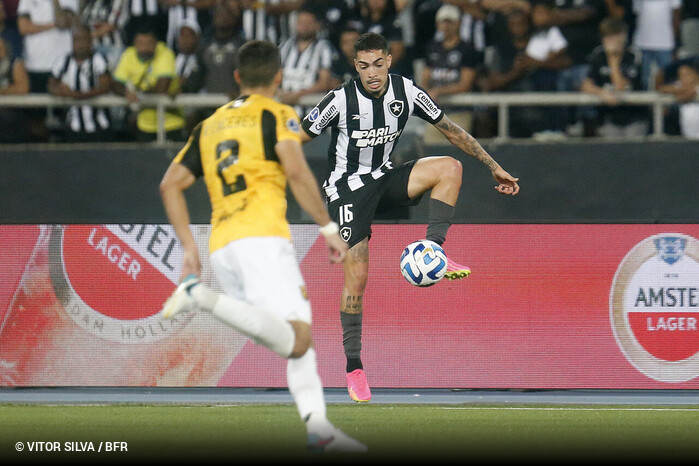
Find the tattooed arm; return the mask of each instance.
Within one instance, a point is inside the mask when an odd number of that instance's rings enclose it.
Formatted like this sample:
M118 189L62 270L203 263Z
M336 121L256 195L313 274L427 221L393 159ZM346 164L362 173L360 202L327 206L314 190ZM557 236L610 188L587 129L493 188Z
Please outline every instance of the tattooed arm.
M498 165L493 159L471 135L454 122L445 114L442 119L435 125L445 136L449 142L464 152L474 157L486 165L492 172Z
M487 166L490 170L493 177L499 184L495 188L499 193L505 194L516 195L519 191L518 178L514 178L499 165L483 148L475 138L450 119L446 114L435 126L449 141L453 145L462 151L478 160Z

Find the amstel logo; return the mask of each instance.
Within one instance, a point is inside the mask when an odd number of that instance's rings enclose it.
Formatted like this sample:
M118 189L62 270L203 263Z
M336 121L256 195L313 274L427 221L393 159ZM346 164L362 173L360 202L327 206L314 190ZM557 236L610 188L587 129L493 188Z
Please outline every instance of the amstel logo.
M186 313L169 320L162 319L159 314L163 304L174 288L181 259L181 248L173 230L169 225L124 224L120 225L68 225L54 226L49 243L49 268L54 291L68 314L78 326L105 339L125 343L141 343L158 340L174 334L190 321L195 313Z
M610 295L610 321L618 345L631 364L648 377L663 382L684 382L699 376L699 240L683 234L666 233L646 238L635 246L620 263L612 284Z

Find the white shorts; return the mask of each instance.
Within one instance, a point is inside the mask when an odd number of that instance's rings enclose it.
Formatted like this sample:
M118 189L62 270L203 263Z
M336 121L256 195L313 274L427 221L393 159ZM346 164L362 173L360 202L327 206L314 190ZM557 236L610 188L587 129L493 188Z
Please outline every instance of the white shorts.
M311 324L311 308L306 293L305 285L291 242L287 239L279 237L252 237L233 241L213 253L210 257L212 268L219 283L226 294L234 298L245 301L252 305L266 309L287 320L297 320Z

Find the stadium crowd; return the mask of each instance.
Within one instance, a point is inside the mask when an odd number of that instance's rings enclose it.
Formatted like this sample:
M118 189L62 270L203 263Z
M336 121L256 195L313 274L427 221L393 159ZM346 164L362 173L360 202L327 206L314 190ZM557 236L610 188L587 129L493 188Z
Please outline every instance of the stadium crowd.
M651 117L648 107L618 106L620 91L656 90L676 96L677 104L666 108L665 132L699 140L699 104L695 99L699 90L699 2L676 0L56 0L1 0L0 13L0 96L42 92L77 100L70 109L20 109L0 106L0 142L154 140L157 130L156 110L140 105L143 94L222 93L234 98L239 92L233 76L238 48L249 39L266 39L281 46L284 74L279 100L296 107L301 117L307 109L298 105L303 95L325 93L354 75L352 43L364 32L377 32L388 38L393 58L392 71L411 77L439 102L454 94L501 92L582 92L598 95L603 105L586 107L514 107L510 109L510 136L518 137L564 138L568 136L642 136L649 133ZM450 116L478 138L495 136L498 115L494 108L476 107L449 108ZM183 140L194 125L214 109L168 109L164 125L169 140ZM126 96L128 108L94 108L78 101L110 93Z

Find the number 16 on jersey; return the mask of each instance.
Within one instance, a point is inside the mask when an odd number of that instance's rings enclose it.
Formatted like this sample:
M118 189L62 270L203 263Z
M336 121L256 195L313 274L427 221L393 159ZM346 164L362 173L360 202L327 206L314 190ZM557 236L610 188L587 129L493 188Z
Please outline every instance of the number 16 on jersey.
M352 213L353 204L340 205L338 215L339 223L341 227L340 231L340 235L345 242L348 242L351 236L352 232L351 228L346 225L352 222L354 218L353 211Z

